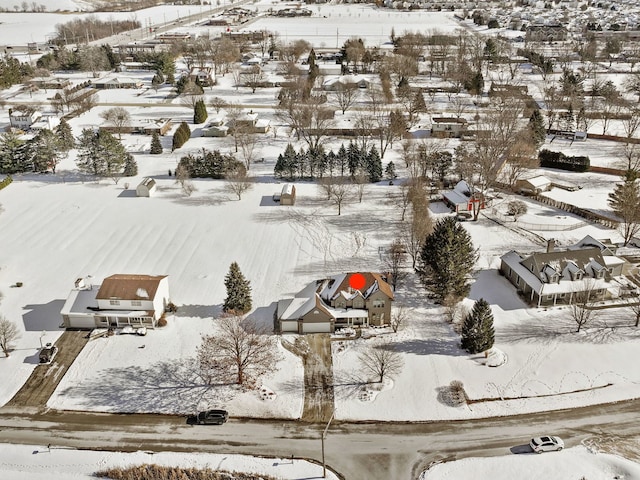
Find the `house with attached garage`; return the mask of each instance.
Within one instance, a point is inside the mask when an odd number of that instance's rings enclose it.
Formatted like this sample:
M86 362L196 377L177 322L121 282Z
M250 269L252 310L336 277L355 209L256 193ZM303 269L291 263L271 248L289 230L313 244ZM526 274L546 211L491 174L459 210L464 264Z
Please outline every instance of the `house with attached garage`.
M61 311L63 322L62 327L87 329L100 328L117 328L129 325L133 326L155 328L170 302L169 295L168 277L164 275L157 276L130 274L116 274L108 277L99 285L93 285L83 278L77 280Z
M278 302L274 316L276 330L280 333L292 332L301 334L310 333L333 333L336 328L358 326L382 326L390 322L391 304L395 297L391 287L382 275L370 272L352 273L334 275L311 282L292 298L284 299ZM353 288L351 279L355 275L360 275L364 280L361 288Z
M554 239L548 240L546 252L539 252L528 255L522 255L515 251L510 251L501 257L500 272L516 287L518 291L533 306L554 306L560 304L572 304L588 295L591 300L601 301L622 296L627 284L624 277L626 262L614 254L606 242L598 241L588 236L576 244L564 250L556 250Z

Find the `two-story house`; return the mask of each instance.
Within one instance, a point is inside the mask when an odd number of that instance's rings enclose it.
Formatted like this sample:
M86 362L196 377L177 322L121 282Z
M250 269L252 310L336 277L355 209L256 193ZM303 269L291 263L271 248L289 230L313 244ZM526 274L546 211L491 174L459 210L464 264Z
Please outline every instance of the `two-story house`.
M159 276L128 274L116 274L104 279L101 285L90 285L83 279L76 280L75 287L68 297L61 311L64 328L114 328L128 325L154 328L170 303L169 296L168 277L165 275Z
M315 333L327 333L334 332L336 328L354 326L382 326L390 322L391 304L394 298L392 288L380 274L369 272L358 273L352 272L332 276L312 282L292 298L279 300L274 317L278 332ZM352 275L361 275L364 280L361 288L352 288Z

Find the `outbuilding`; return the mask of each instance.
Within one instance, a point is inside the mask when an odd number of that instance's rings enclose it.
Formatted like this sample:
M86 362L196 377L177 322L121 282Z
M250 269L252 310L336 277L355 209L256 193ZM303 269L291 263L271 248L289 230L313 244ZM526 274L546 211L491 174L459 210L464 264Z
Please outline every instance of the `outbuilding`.
M149 177L145 177L137 187L136 190L136 197L149 197L155 192L156 188L156 183L154 179Z
M296 190L294 185L286 183L283 187L280 196L280 205L295 205Z

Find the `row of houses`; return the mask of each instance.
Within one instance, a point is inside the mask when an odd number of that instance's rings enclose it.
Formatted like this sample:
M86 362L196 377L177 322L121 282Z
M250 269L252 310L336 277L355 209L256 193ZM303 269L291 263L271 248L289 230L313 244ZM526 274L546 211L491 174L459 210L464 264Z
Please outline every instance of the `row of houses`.
M554 240L549 241L546 251L525 255L510 251L501 257L500 271L530 305L539 307L582 302L586 297L595 302L628 296L638 296L638 288L625 280L625 275L636 273L633 266L615 254L617 247L611 243L588 236L566 249L556 250ZM274 325L278 333L331 333L340 328L351 327L383 326L390 323L394 293L385 276L374 272L348 272L313 280L292 297L278 301L274 314ZM83 279L77 280L61 311L63 321L62 326L66 328L117 328L129 325L133 326L155 328L170 304L168 276L117 274L106 278L101 285L91 285ZM359 276L359 285L354 287L354 276Z

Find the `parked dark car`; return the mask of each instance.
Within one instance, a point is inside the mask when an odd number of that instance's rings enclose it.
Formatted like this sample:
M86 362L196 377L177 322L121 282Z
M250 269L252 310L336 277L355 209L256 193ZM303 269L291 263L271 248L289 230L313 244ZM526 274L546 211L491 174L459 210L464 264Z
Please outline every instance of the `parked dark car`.
M41 364L48 364L52 362L54 358L58 351L58 347L54 346L50 343L47 343L46 346L41 349L39 355L39 360Z
M196 419L197 423L202 425L207 424L221 425L227 421L228 417L228 412L225 410L209 410L198 413Z

